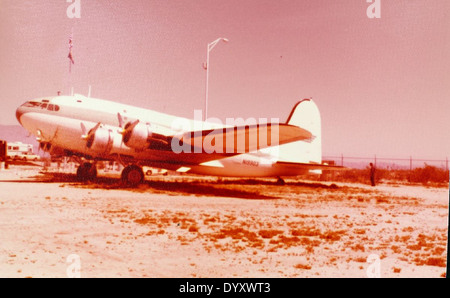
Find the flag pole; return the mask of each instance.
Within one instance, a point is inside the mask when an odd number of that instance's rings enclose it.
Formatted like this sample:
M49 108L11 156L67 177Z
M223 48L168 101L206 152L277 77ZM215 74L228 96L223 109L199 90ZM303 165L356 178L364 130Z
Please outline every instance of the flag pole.
M72 53L73 41L73 28L72 26L71 33L69 39L69 52L68 56L69 60L69 82L70 88L73 88L72 83L71 67L74 62Z

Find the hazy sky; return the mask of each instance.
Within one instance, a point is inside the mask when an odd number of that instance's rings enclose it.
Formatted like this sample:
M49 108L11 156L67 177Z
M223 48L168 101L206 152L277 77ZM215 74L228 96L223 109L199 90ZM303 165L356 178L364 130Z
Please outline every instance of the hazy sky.
M16 124L15 109L25 101L36 97L56 95L58 90L68 94L72 85L77 93L87 95L89 86L93 86L91 96L135 105L185 117L193 117L195 109L203 109L206 71L201 66L206 60L206 45L219 37L227 37L231 42L218 44L211 52L208 116L223 119L230 117L280 118L284 122L297 100L313 97L322 113L323 155L340 155L392 157L410 157L443 159L450 154L449 120L450 100L450 2L446 0L381 0L381 19L369 19L366 13L369 3L364 0L339 1L331 0L162 0L154 1L80 0L81 17L70 19L65 12L70 4L63 0L30 1L18 0L0 0L0 124ZM69 76L68 42L72 29L74 66Z

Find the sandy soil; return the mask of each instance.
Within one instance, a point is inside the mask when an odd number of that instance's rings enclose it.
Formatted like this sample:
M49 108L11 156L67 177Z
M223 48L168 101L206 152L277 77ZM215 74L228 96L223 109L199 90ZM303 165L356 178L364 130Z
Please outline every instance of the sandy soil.
M77 183L73 175L59 174L48 175L39 174L40 168L13 167L0 173L0 277L66 277L73 271L74 255L78 258L81 277L367 277L369 272L379 272L380 277L443 277L446 269L449 190L445 188L381 185L374 187L353 184L301 182L293 179L283 186L276 185L274 179L247 180L178 176L157 176L148 178L148 182L137 189L121 188L117 181L104 173L98 183L85 185Z

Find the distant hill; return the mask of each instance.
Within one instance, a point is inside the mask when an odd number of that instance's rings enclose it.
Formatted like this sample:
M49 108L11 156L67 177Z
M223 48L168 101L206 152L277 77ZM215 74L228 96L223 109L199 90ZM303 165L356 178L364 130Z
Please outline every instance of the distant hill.
M39 144L33 135L29 136L29 132L19 125L0 125L0 140L5 140L8 142L20 142L33 145L34 151L36 153L38 152L38 148Z

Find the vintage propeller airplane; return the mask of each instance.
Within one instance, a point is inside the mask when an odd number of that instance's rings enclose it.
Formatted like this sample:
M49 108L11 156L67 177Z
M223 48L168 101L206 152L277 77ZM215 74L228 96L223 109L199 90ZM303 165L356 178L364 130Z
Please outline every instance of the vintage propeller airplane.
M91 98L76 94L72 96L46 97L27 101L17 109L16 116L21 125L32 134L36 136L41 148L52 155L72 157L80 163L77 172L78 179L83 181L95 179L97 175L96 162L110 160L120 162L124 167L121 177L125 183L135 186L144 180L143 166L204 175L246 177L273 177L294 176L306 173L312 170L320 170L330 168L322 164L321 149L321 122L319 110L311 99L304 99L295 105L285 123L280 123L276 121L259 123L246 121L237 125L230 124L224 125L209 121L191 120L115 102Z

